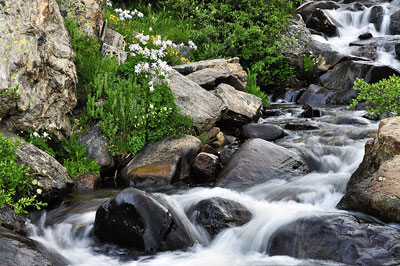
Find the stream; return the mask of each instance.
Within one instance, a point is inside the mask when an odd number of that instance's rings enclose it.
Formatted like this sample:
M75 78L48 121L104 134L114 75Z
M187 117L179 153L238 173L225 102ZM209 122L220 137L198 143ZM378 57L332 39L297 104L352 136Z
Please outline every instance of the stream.
M310 173L302 176L284 178L278 177L240 192L219 188L195 188L153 194L163 198L179 217L196 244L186 251L166 252L151 256L138 256L130 254L128 250L111 245L98 243L93 234L93 224L98 206L118 191L99 191L89 195L80 195L56 209L43 213L35 222L29 225L30 237L45 246L48 250L62 255L70 265L175 265L227 265L231 266L280 265L341 265L331 261L300 260L286 256L269 256L266 252L270 237L277 229L300 218L345 213L336 209L336 205L343 195L350 176L356 169L363 158L365 142L377 128L377 122L366 126L336 125L335 121L339 118L348 115L359 118L364 112L350 112L343 108L323 109L325 115L319 118L307 119L298 117L301 112L301 107L293 105L283 105L284 110L282 116L265 118L259 121L283 126L288 123L310 123L319 127L319 130L287 131L287 136L276 143L294 150L303 155L314 170ZM212 197L220 197L237 201L247 207L253 213L253 219L243 226L225 230L211 241L201 227L191 222L184 212L200 201Z

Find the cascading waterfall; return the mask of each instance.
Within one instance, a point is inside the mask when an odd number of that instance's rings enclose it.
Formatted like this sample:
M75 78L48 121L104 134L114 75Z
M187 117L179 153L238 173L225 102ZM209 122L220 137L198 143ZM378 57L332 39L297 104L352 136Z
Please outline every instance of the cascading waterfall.
M382 38L393 37L390 33L390 15L400 9L400 1L397 0L390 3L384 3L366 8L361 11L347 11L348 5L341 5L340 9L332 10L325 10L326 14L335 21L337 22L338 32L337 36L331 37L324 37L317 35L313 35L313 38L319 42L329 44L332 49L343 54L350 55L356 55L356 47L348 45L351 43L359 40L357 37L368 32L371 33L374 38ZM389 47L386 45L379 45L378 42L377 51L377 57L374 61L381 64L391 66L396 69L400 69L400 63L396 58L394 47ZM372 14L373 8L382 7L383 17L381 24L376 27L370 20Z
M284 265L341 265L330 261L301 260L285 256L270 256L266 253L270 238L277 229L300 218L322 215L344 213L334 208L343 194L350 176L358 166L363 157L366 132L373 132L378 128L376 124L361 127L328 123L335 117L326 116L316 121L321 129L317 134L304 131L295 132L283 139L279 144L311 155L316 170L306 175L273 179L240 192L219 188L195 188L168 195L161 193L154 193L155 197L162 198L178 217L196 243L192 248L182 251L158 253L152 256L141 256L132 259L126 249L98 243L95 239L92 232L96 209L106 199L83 200L71 205L64 205L52 211L44 212L39 220L29 225L30 237L40 243L51 251L62 255L70 265L125 265L174 266L227 265L231 266ZM224 230L211 241L203 229L191 221L186 214L189 208L200 201L212 197L221 197L239 202L248 208L253 214L252 220L243 226ZM281 124L297 121L302 118L292 116L283 116L267 119L268 123ZM358 111L351 115L362 115ZM337 144L342 140L342 145Z

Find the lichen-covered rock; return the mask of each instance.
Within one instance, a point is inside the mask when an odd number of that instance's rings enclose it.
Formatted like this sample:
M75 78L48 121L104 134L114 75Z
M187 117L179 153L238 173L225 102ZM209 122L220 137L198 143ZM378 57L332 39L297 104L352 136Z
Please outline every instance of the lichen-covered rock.
M123 63L127 60L128 55L126 51L125 50L125 41L123 36L119 33L113 30L107 28L107 23L105 23L102 31L102 35L101 38L103 42L102 41L101 52L103 57L109 56L112 57L116 57L119 65Z
M104 18L104 8L105 0L59 0L60 6L61 14L65 17L76 20L78 23L81 31L88 34L92 36L98 37L100 33Z
M43 128L52 129L56 134L60 128L62 134L69 134L71 129L70 122L67 113L71 111L76 104L76 99L74 92L77 81L75 65L73 61L74 55L67 30L64 25L56 0L15 0L11 1L2 1L0 5L0 92L18 87L19 97L14 97L15 103L7 104L11 97L0 97L0 105L2 110L0 114L9 129L20 130L35 130Z
M382 120L376 137L373 141L369 141L366 145L364 158L358 169L352 175L348 184L346 193L337 206L341 209L359 211L376 216L388 222L400 222L400 117L395 117Z
M154 186L159 186L168 185L172 183L186 181L191 175L191 167L195 157L200 149L202 144L198 138L189 135L179 139L167 139L154 143L147 144L127 166L122 170L122 176L128 185L133 187Z
M66 169L55 159L35 146L29 143L24 143L17 147L16 152L18 162L30 168L30 176L41 183L42 193L38 197L39 199L44 200L50 204L54 204L61 200L64 195L72 189L73 183L68 174Z
M195 127L201 132L211 129L216 121L220 118L221 113L225 108L221 100L212 93L204 89L196 83L174 70L173 69L171 76L167 78L168 85L175 97L174 101L180 110L180 114L189 116L192 120Z

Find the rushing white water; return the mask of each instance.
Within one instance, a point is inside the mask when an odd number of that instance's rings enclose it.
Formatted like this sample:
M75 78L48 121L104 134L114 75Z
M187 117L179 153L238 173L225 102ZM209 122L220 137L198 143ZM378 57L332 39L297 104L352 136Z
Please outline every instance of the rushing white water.
M374 5L361 11L350 11L346 9L350 6L348 5L341 5L340 9L332 10L325 10L326 14L336 22L335 24L338 28L338 32L337 36L327 38L317 35L313 35L313 38L319 42L329 44L332 49L346 55L358 55L356 50L360 47L350 46L348 45L355 41L359 41L358 36L367 32L371 33L374 38L385 37L390 37L390 27L390 15L400 9L400 0L396 0L389 3L384 3L375 5L383 8L383 19L377 30L375 25L369 22ZM382 64L391 66L396 69L400 69L400 62L396 58L393 44L391 48L384 45L378 45L377 50L377 57L374 61Z
M79 205L63 206L42 216L38 222L29 225L30 237L39 242L51 251L62 255L72 265L100 266L104 265L163 266L233 266L298 265L340 265L336 262L324 261L301 260L285 256L269 256L266 252L270 237L279 228L300 218L326 214L341 213L335 207L342 196L349 178L362 160L366 133L376 130L377 125L363 126L343 126L330 123L337 118L329 114L315 121L322 129L317 132L294 132L280 141L281 145L294 149L303 154L308 154L317 170L303 176L273 179L240 192L219 188L196 188L169 195L157 192L154 196L163 198L179 218L197 244L185 251L165 252L156 255L131 259L126 258L126 250L104 245L100 249L91 233L95 217L95 211L104 199L82 201L86 206ZM185 213L189 208L200 201L212 197L220 197L237 201L247 207L253 214L252 220L243 226L225 230L218 235L211 241L203 229L190 221ZM268 122L277 124L302 120L293 116L284 116L277 118L268 118ZM353 111L353 115L361 114Z

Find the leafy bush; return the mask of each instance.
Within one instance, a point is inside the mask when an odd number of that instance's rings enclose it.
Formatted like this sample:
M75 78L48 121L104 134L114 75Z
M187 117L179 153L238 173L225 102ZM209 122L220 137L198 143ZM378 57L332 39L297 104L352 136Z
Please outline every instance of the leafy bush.
M374 115L378 117L382 115L386 116L396 116L400 115L400 77L396 75L393 75L388 78L380 80L379 82L371 84L366 83L363 79L357 79L354 84L354 89L359 91L359 95L357 97L349 107L350 108L354 108L358 105L360 101L366 101L364 102L371 105L366 107L367 115Z
M212 0L197 0L193 1L185 0L166 0L165 5L171 14L179 13L185 18L193 18L196 26L189 37L198 45L198 50L194 52L195 59L200 60L221 57L228 57L239 56L245 68L249 68L253 73L257 74L259 84L264 88L279 86L286 86L289 78L293 76L294 72L282 54L283 43L287 41L281 38L282 33L295 10L294 6L299 0L272 0L268 1L246 0L241 1L227 0L220 1Z
M26 141L34 145L54 158L56 157L55 151L49 146L48 141L49 140L51 139L50 135L46 132L44 131L42 134L37 132L30 132L24 136L23 136L25 140Z
M42 185L36 181L31 179L29 173L30 169L17 163L17 157L15 153L16 146L22 145L18 139L14 139L5 137L0 133L0 208L6 205L12 208L16 214L27 213L26 208L32 206L38 209L48 204L36 200L36 195L41 193L41 189L37 188L35 192L34 188L36 186Z
M269 99L268 99L266 94L265 93L261 91L260 87L257 86L257 74L253 74L249 69L248 71L248 79L247 83L246 92L247 92L261 98L264 105L264 106L268 107L269 103Z

